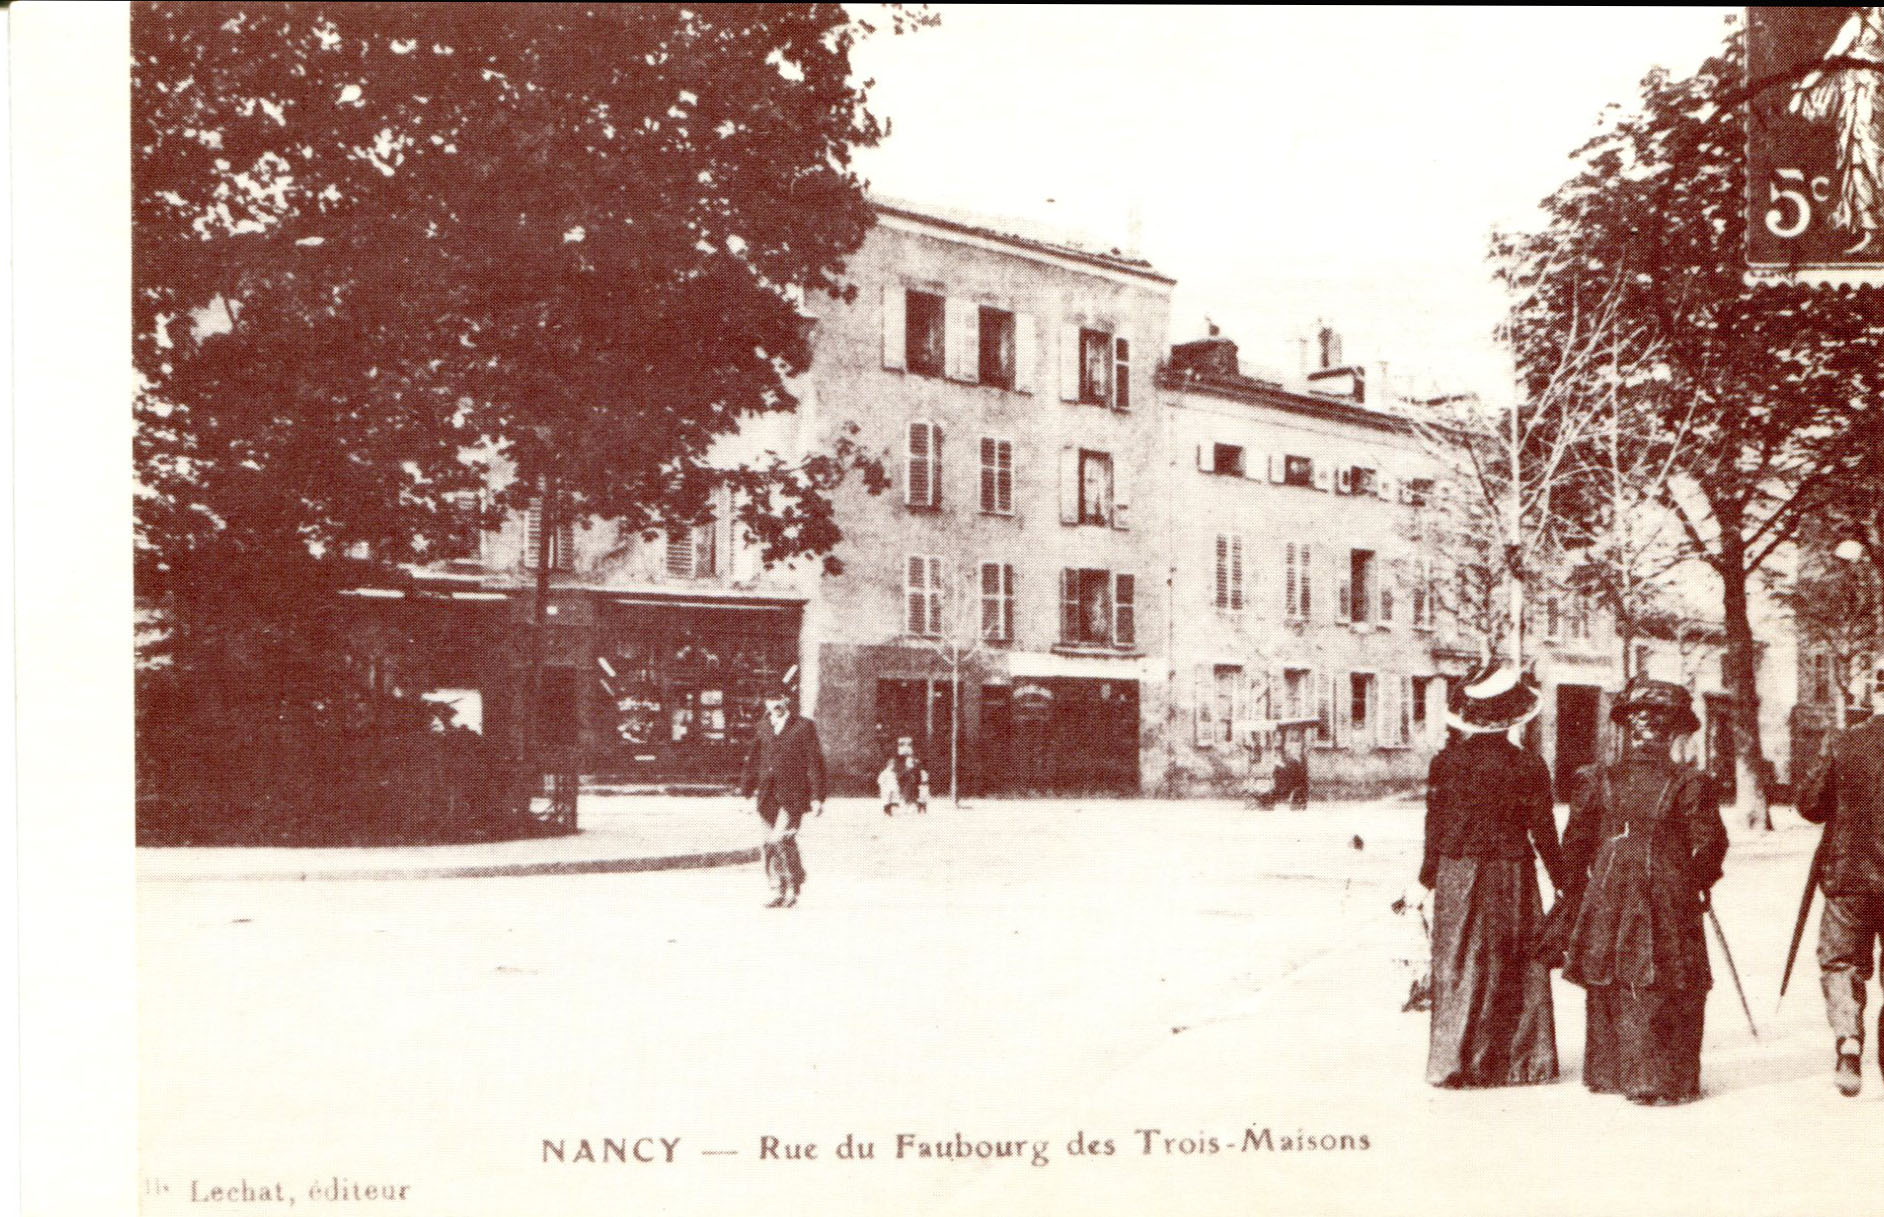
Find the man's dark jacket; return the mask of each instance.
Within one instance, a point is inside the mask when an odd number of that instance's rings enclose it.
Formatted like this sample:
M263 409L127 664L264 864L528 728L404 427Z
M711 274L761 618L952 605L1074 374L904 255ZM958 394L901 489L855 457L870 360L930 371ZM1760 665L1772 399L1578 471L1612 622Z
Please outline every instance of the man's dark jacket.
M822 802L826 796L825 764L813 721L793 715L776 735L769 717L762 717L745 765L742 787L747 796L757 796L760 810L779 808L793 814L805 814L813 802Z
M1440 858L1528 860L1535 848L1556 885L1562 887L1566 879L1554 820L1551 775L1543 760L1512 745L1503 735L1488 733L1453 739L1434 759L1429 770L1425 846L1420 882L1430 888L1436 884Z
M1799 810L1806 820L1827 825L1821 884L1827 896L1884 894L1884 715L1843 733L1833 743L1831 757L1808 788Z

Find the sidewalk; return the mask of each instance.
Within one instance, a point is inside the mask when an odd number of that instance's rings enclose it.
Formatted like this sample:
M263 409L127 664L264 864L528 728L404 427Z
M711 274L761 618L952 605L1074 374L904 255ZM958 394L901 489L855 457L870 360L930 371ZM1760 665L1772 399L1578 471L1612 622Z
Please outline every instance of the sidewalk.
M688 798L585 794L581 797L578 834L501 842L424 846L316 848L238 847L147 847L136 850L139 881L251 880L432 879L644 871L739 865L757 861L762 826L746 800L732 797Z

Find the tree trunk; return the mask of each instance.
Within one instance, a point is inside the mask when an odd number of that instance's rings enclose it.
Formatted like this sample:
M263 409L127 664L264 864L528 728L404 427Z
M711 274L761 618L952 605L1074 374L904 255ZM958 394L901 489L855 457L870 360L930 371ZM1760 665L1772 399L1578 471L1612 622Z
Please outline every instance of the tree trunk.
M1765 783L1765 762L1761 745L1757 680L1758 655L1749 620L1744 549L1737 520L1721 519L1721 562L1718 569L1722 579L1725 638L1724 674L1732 702L1732 733L1736 787L1736 808L1749 826L1769 831L1773 828Z

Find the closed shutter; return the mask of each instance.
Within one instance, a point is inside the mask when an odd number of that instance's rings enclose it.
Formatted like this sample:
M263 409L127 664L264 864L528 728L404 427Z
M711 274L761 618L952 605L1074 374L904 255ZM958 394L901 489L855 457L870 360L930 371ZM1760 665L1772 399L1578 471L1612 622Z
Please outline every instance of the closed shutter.
M1058 359L1059 392L1060 400L1067 402L1078 402L1080 395L1080 376L1081 364L1080 331L1079 326L1060 326L1057 355Z
M1062 524L1077 524L1080 518L1079 485L1079 453L1076 447L1067 444L1061 450L1059 463L1060 519Z
M926 573L925 559L919 556L911 556L906 559L905 586L905 632L912 635L922 635L926 626L927 613L922 582Z
M928 635L932 637L939 637L943 634L941 558L937 557L926 558L927 576Z
M907 429L905 493L905 504L914 507L926 507L932 505L933 486L932 439L932 425L925 422L911 422Z
M882 289L882 362L885 369L902 370L907 367L906 350L906 302L905 289L900 285L885 285Z
M944 301L945 375L950 379L969 382L979 381L979 307L974 301L950 297Z
M1113 607L1114 611L1113 642L1115 646L1128 648L1136 646L1136 622L1135 575L1119 572L1114 577Z
M1038 374L1039 344L1036 318L1030 314L1016 314L1014 319L1015 331L1015 387L1018 392L1034 393L1038 386Z

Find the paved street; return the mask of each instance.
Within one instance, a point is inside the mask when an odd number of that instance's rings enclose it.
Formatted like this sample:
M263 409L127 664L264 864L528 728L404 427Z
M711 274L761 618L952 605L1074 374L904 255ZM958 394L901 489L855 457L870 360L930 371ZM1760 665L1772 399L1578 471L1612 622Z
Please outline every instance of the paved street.
M1250 1211L1403 1211L1407 1173L1459 1182L1458 1212L1639 1212L1644 1198L1605 1181L1624 1173L1654 1194L1656 1212L1847 1212L1884 1166L1884 1087L1867 1061L1867 1093L1854 1103L1835 1096L1810 944L1781 1017L1773 1017L1779 966L1812 835L1793 821L1773 837L1737 839L1717 901L1762 1029L1753 1041L1724 974L1709 1006L1705 1104L1650 1112L1589 1095L1575 1082L1581 1054L1581 994L1558 984L1563 1085L1466 1095L1423 1086L1425 1017L1398 1012L1423 944L1416 919L1389 910L1416 870L1419 810L1411 801L1259 813L1228 803L1000 802L888 821L864 801L839 801L804 833L809 882L798 910L767 910L757 868L487 879L143 882L140 893L144 1172L169 1188L146 1211L181 1210L190 1186L279 1180L306 1205L316 1179L411 1185L402 1213L989 1211ZM543 1139L603 1154L606 1137L662 1158L677 1138L674 1164L543 1162ZM1027 1158L921 1160L914 1142L944 1142L1027 1141ZM1798 1141L1787 1125L1804 1115L1850 1117L1852 1141ZM1331 1152L1240 1151L1246 1134L1330 1138ZM760 1160L764 1136L818 1144L815 1160ZM1746 1171L1694 1177L1691 1153L1703 1147ZM833 1158L846 1133L877 1146L871 1162ZM1485 1184L1488 1172L1538 1189L1521 1203ZM1066 1144L1079 1133L1117 1153L1071 1157ZM1033 1141L1046 1142L1047 1166L1030 1166Z

